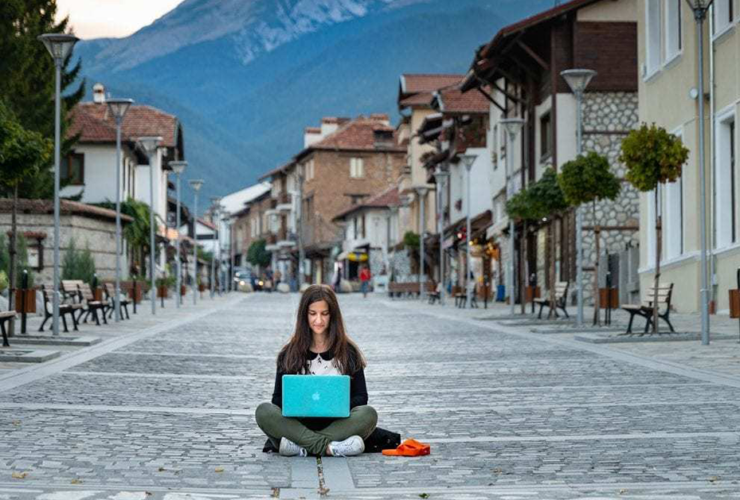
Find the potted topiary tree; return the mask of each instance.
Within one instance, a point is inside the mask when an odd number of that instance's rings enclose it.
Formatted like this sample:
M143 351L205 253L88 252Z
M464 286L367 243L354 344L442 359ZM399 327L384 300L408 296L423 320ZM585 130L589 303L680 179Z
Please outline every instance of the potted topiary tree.
M680 138L655 125L644 124L638 129L634 130L623 140L619 160L624 163L627 169L626 179L637 189L642 192L655 191L659 185L677 181L682 173L682 167L687 161L689 152L682 142ZM658 289L660 281L661 238L661 218L659 214L658 199L657 194L654 198L656 219L656 255L654 283L654 304L658 305ZM658 333L658 307L654 307L653 328L654 333Z
M590 152L564 164L558 176L558 181L567 203L573 208L590 202L593 220L596 256L594 265L595 269L593 285L594 295L594 324L599 324L600 300L598 281L599 274L600 240L601 227L596 218L596 205L597 201L616 199L621 189L620 181L611 171L608 160L604 157L594 152Z

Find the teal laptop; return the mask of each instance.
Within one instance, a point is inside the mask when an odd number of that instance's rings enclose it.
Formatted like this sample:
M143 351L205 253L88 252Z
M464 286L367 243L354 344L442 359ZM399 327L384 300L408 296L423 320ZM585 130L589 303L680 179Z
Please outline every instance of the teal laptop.
M348 418L350 413L350 377L345 375L284 375L282 379L282 414L286 417L317 417Z

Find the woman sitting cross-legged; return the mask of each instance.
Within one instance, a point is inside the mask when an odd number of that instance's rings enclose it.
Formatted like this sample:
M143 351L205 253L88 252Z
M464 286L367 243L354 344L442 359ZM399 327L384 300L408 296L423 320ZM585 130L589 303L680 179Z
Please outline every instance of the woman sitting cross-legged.
M337 297L330 287L322 285L312 285L303 294L299 305L295 331L288 343L281 350L277 358L277 371L272 402L260 404L256 411L257 424L283 456L352 456L361 454L364 450L364 440L374 431L377 421L377 412L367 404L368 398L364 374L365 360L360 350L346 333ZM350 375L350 414L348 418L292 418L283 416L282 411L282 375Z

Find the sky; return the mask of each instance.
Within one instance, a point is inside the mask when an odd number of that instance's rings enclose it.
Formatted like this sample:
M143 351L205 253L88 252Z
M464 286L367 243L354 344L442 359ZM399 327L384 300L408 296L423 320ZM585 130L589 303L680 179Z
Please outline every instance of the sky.
M87 39L103 37L125 37L144 27L171 10L183 0L57 0L58 16L62 18L68 15L76 35L83 39Z

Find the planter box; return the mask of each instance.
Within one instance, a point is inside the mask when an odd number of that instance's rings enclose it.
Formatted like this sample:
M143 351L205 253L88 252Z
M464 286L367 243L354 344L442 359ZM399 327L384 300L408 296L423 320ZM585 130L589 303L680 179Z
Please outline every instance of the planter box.
M157 297L160 298L168 298L168 288L165 286L158 286L157 289Z
M541 290L539 286L533 287L528 285L525 289L525 301L528 303L532 302L536 298L541 298Z
M36 291L33 289L25 290L17 289L15 299L15 309L17 313L36 313ZM26 307L22 308L23 301L22 299L25 294L25 306Z
M180 290L180 294L181 296L185 296L187 291L187 287L185 285L181 285Z
M730 317L735 319L740 318L740 289L730 289L729 292Z
M203 284L199 284L198 287L199 292L203 293L204 292L206 291L206 286Z
M92 290L93 292L93 296L95 301L102 302L104 299L104 294L102 288L96 288Z

